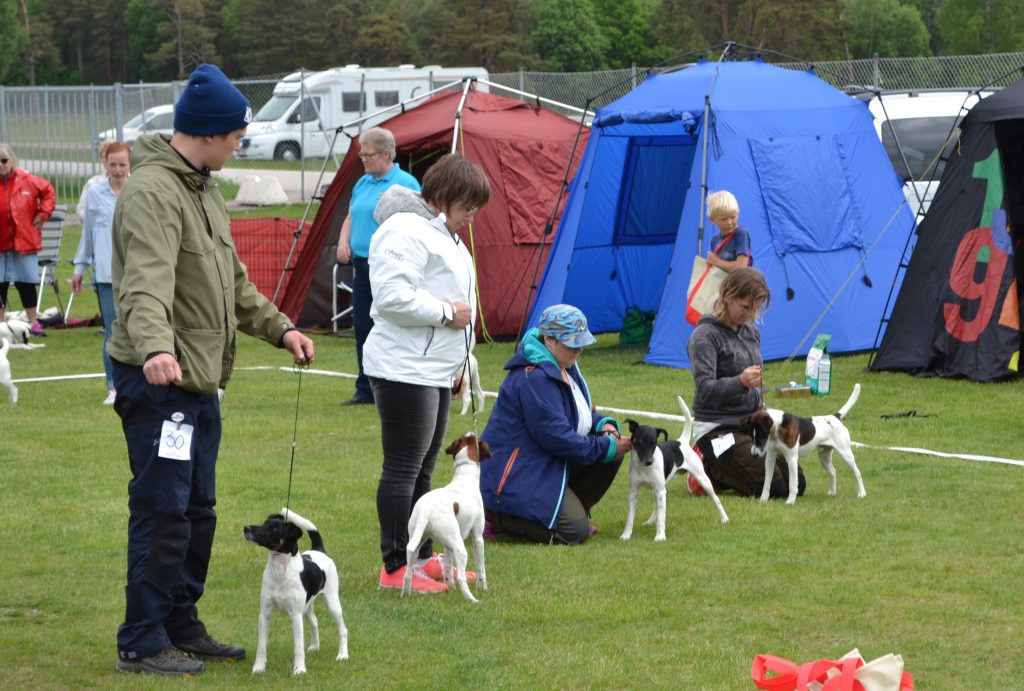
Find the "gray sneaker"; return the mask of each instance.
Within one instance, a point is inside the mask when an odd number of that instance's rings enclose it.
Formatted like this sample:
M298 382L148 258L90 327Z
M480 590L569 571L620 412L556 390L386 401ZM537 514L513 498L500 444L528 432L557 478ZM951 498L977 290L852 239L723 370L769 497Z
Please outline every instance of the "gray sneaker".
M245 649L241 646L224 644L217 641L207 633L200 637L186 642L177 642L173 644L175 648L196 657L214 660L237 661L245 658Z
M205 667L203 662L195 659L180 650L172 647L151 656L140 658L127 658L119 657L116 667L117 671L163 675L176 675L189 676L198 674L204 671Z

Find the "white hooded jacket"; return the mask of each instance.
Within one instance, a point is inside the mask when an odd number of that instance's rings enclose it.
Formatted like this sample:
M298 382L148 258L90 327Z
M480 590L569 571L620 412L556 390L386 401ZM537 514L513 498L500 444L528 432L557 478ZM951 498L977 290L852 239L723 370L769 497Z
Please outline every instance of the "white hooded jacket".
M474 288L475 272L471 256L457 234L448 230L443 213L436 216L416 192L394 185L382 195L374 216L381 224L372 237L369 250L369 272L373 302L370 312L374 325L363 347L363 370L369 376L403 383L436 387L451 387L456 373L466 360L470 335L477 313ZM465 330L456 330L443 326L453 315L451 304L457 300L472 307L472 320Z

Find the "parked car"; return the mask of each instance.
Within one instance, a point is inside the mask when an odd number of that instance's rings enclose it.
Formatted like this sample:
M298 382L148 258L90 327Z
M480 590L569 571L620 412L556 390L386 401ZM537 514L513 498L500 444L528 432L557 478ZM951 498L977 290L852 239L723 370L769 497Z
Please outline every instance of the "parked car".
M143 134L161 133L170 135L173 131L173 105L168 104L148 108L123 124L123 141L129 145L133 145L136 139ZM117 129L113 128L102 132L97 135L97 144L107 140L117 138Z
M988 91L979 93L963 90L887 92L869 98L868 106L875 118L876 129L894 168L905 182L904 191L911 209L921 218L934 197L944 170L945 160L955 147L960 121L980 99L994 92Z

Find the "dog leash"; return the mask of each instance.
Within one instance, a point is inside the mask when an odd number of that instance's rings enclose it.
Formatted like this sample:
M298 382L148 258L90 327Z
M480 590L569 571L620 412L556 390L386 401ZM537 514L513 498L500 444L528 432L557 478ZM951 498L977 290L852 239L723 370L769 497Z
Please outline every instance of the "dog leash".
M293 371L297 371L298 375L298 381L296 397L295 414L293 428L293 436L291 446L291 454L285 506L286 507L285 520L288 518L287 513L290 506L290 498L292 483L296 448L297 444L297 430L299 415L299 406L301 398L301 387L303 370L308 368L308 365L301 365L293 364Z
M464 337L466 349L466 356L463 363L462 370L462 383L463 387L469 387L470 401L472 420L472 429L474 436L474 443L476 447L477 456L479 459L479 450L478 410L474 393L472 389L472 382L469 359L471 338L469 329L473 328L472 323L464 329Z
M919 414L916 409L911 409L906 411L880 415L880 419L893 419L913 417L933 417L937 415L933 414Z

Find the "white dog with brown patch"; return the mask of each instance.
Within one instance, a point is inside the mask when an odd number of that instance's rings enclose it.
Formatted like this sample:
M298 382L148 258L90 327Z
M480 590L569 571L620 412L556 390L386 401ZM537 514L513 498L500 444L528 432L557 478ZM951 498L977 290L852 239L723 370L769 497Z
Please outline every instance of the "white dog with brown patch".
M18 403L18 387L13 383L11 369L8 357L8 353L11 347L11 343L5 336L0 339L0 385L8 389L10 403Z
M861 474L855 460L849 431L842 421L858 400L861 388L859 383L854 386L851 396L838 412L832 415L814 416L810 418L798 417L777 409L765 409L744 417L740 421L741 428L753 437L751 453L765 456L765 480L759 501L767 501L777 459L782 456L787 463L789 483L789 493L786 504L795 504L798 488L798 460L816 449L820 463L829 475L829 486L828 495L834 496L836 492L836 475L832 460L832 453L836 450L853 474L857 483L857 496L861 498L866 496Z
M477 585L482 590L487 590L483 533L485 517L480 485L480 462L492 456L487 442L477 440L475 433L470 432L454 441L445 451L454 457L454 470L451 482L446 486L430 491L419 498L412 510L408 524L407 563L414 565L417 553L426 539L433 538L444 545L443 563L444 579L450 588L456 579L464 596L473 603L477 603L468 586L466 572L468 556L464 541L471 533L474 545L474 562L477 573ZM411 591L413 568L407 568L402 593L407 596Z

